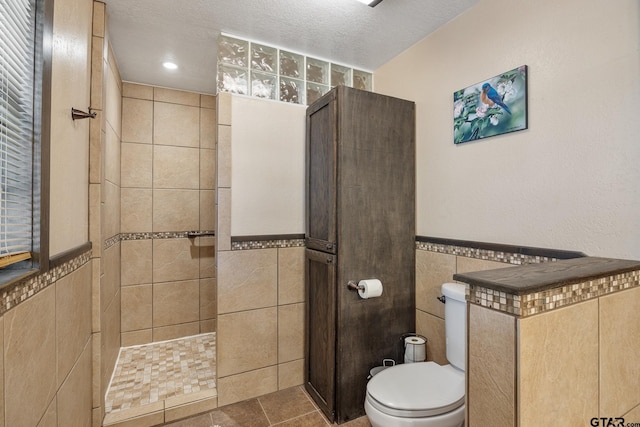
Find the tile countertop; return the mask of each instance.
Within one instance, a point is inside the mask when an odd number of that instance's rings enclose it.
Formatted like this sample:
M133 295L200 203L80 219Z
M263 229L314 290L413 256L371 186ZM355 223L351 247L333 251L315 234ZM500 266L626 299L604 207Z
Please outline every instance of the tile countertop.
M640 270L640 261L593 257L581 257L553 262L534 264L483 271L454 274L453 279L474 286L478 286L515 295L523 295L546 290L593 279Z

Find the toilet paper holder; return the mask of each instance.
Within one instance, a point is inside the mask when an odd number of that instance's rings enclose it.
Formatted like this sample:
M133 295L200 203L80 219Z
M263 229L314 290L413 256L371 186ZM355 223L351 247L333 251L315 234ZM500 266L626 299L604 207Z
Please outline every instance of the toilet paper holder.
M348 280L347 287L348 289L354 291L364 290L364 286L352 280L350 280L349 282Z

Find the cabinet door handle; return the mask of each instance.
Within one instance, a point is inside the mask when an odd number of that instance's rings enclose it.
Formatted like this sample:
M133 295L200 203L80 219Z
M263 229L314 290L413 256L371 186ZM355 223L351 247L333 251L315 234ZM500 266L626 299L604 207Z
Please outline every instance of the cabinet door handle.
M333 262L333 258L331 257L327 257L326 261L328 265L329 264L332 264Z
M333 244L329 243L327 244L326 245L326 249L329 250L333 249Z

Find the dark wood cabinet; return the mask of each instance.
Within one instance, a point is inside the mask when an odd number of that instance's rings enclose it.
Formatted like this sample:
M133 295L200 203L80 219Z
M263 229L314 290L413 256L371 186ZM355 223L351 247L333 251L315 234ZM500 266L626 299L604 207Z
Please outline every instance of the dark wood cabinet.
M307 108L306 297L306 346L305 387L318 405L329 418L340 423L363 415L367 376L371 368L381 364L383 358L398 358L402 334L415 330L415 103L395 98L339 86ZM381 279L384 289L381 297L364 300L346 287L348 282L372 278Z

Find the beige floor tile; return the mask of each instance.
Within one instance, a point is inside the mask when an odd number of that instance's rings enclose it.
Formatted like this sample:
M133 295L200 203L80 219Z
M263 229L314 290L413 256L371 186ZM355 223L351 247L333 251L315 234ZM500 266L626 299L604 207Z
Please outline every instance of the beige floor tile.
M295 418L305 414L311 413L316 411L315 407L300 387L293 387L288 389L279 391L265 396L259 397L258 399L270 422L275 424Z

